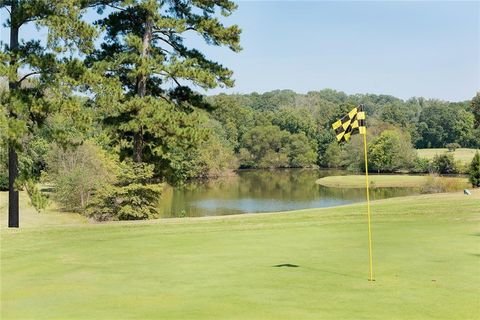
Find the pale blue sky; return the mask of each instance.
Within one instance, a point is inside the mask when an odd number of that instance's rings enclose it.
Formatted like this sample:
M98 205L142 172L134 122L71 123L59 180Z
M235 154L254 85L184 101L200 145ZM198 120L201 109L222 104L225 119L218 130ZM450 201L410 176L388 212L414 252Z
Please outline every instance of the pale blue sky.
M404 98L419 96L455 101L470 99L480 87L480 2L389 2L251 1L238 1L239 7L233 15L225 19L226 24L236 23L243 29L242 40L243 51L237 55L227 49L201 46L207 55L229 67L235 72L236 87L232 89L218 89L208 93L228 92L263 92L276 89L290 89L301 92L331 88L349 93L366 93L389 94ZM1 40L7 41L7 30L2 28ZM24 33L35 34L34 28L27 28Z
M271 1L255 2L241 1L237 12L228 20L239 24L243 28L242 43L244 50L239 54L229 54L219 50L208 50L235 71L236 87L228 92L262 92L275 89L292 89L299 92L331 88L351 93L367 93L390 94L403 98L422 96L456 101L470 99L480 87L480 2L297 2L275 2Z

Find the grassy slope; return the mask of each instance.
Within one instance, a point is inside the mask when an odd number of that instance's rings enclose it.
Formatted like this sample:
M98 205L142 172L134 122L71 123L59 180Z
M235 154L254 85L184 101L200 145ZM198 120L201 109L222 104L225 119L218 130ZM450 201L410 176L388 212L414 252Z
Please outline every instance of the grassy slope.
M479 319L480 258L480 190L475 190L472 196L465 196L460 193L429 195L378 201L373 204L373 238L376 283L367 282L368 264L365 206L361 204L336 208L304 210L281 214L254 215L216 219L186 219L133 223L43 227L15 230L1 229L2 319L190 319L443 319ZM297 268L271 266L284 263L297 264Z
M476 149L461 148L457 149L453 152L453 154L455 159L460 161L465 164L465 163L469 163L471 162L476 151ZM433 148L431 149L417 149L417 150L419 157L430 159L433 159L434 155L444 153L448 151L448 149L444 148Z
M70 213L64 213L54 208L50 208L41 213L37 213L35 209L30 204L28 196L25 192L20 192L20 209L21 213L20 220L20 224L22 228L28 228L38 226L62 225L63 226L71 224L80 224L89 222L86 218L78 214ZM0 192L0 226L6 226L8 222L7 208L8 206L8 192Z

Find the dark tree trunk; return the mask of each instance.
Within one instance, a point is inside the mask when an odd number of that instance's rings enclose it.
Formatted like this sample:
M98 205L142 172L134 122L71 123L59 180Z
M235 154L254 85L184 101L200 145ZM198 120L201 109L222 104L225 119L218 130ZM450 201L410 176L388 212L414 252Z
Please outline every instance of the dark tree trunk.
M18 176L18 159L14 141L9 141L8 145L9 181L9 197L8 226L18 228L19 226L19 197L18 190L16 190L15 182ZM18 51L18 46L19 28L16 17L18 6L18 0L11 0L11 18L10 41L10 51ZM18 84L16 80L12 81L9 81L9 90L12 91L16 89ZM11 110L10 117L15 117L15 114ZM12 58L11 65L15 64L16 61Z
M150 44L152 37L153 22L151 17L147 16L145 24L145 29L143 37L142 54L142 58L145 59L148 57L150 50ZM134 135L133 160L138 163L142 162L143 140L143 133L141 127ZM146 74L142 74L137 77L137 95L142 98L146 96L146 90L148 75Z
M18 163L17 154L13 146L9 146L8 154L9 156L9 205L8 226L12 228L19 228L19 196L18 191L15 186L15 182L18 175Z

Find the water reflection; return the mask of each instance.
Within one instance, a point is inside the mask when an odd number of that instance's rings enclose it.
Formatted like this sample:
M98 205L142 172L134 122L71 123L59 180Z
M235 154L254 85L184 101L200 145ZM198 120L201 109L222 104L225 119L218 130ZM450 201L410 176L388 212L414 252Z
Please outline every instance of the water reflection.
M211 181L197 181L178 188L167 188L164 193L161 206L162 217L190 217L247 213L281 211L310 208L328 207L364 201L366 196L364 189L354 189L328 188L314 184L317 179L326 176L348 174L344 171L332 170L311 170L292 169L288 170L242 170L235 175ZM377 188L371 191L371 199L378 199L415 194L417 190L410 188Z

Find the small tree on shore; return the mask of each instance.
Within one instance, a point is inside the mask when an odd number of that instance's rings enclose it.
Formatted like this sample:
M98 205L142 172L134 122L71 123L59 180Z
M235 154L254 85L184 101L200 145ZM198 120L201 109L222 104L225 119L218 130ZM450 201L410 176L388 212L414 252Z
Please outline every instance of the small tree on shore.
M461 147L458 143L448 143L445 145L448 150L448 151L452 152Z
M473 187L480 187L480 153L477 151L470 165L469 175L469 179L472 184Z

